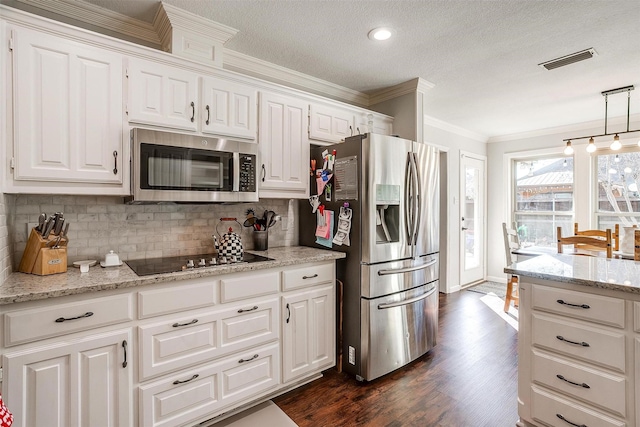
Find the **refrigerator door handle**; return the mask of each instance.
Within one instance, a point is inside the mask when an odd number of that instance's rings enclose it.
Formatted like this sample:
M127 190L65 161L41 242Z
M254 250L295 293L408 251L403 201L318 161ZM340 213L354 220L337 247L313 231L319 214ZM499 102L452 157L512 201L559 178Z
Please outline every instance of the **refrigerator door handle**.
M407 243L411 246L413 242L411 234L412 226L411 221L410 206L410 202L411 194L410 187L412 180L411 174L412 172L411 164L412 162L411 157L411 153L408 153L407 157L407 161L405 173L405 186L404 190L405 196L404 211L405 223L405 227L407 239Z
M398 274L416 271L420 270L425 269L435 264L436 264L437 260L435 259L422 265L403 268L395 269L391 269L379 270L378 273L379 276Z
M419 201L419 197L421 192L421 187L417 161L415 153L410 153L411 164L412 174L411 172L412 180L412 200L414 204L413 210L413 220L411 238L412 245L417 245L417 236L418 232L419 224L421 220L421 209Z
M413 298L408 299L397 302L382 304L378 304L378 309L382 310L411 304L416 302L427 298L433 294L437 289L434 287L431 291Z
M418 244L418 229L422 220L422 210L420 200L422 196L422 187L420 173L420 168L418 165L418 160L416 157L416 153L412 153L411 157L413 160L413 177L415 180L416 185L414 187L415 193L414 198L416 206L415 210L416 214L414 231L413 236L413 244L416 245Z

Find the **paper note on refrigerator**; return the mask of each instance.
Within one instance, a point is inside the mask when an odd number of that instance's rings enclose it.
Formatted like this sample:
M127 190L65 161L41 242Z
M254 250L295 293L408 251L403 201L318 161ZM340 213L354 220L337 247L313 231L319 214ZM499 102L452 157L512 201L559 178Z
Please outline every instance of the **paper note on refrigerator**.
M316 234L316 243L327 247L332 249L332 240L334 224L334 211L325 210L324 213L326 220L327 233L325 234L329 237L324 237L318 236L318 229L322 227L317 227Z

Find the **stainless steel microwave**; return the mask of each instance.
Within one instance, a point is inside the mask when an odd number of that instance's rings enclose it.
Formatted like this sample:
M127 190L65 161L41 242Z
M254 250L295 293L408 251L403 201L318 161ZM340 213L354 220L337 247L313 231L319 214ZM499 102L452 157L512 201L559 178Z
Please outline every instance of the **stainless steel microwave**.
M257 182L257 158L258 148L256 143L226 139L134 128L131 132L131 196L127 202L134 203L182 202L231 202L258 201Z

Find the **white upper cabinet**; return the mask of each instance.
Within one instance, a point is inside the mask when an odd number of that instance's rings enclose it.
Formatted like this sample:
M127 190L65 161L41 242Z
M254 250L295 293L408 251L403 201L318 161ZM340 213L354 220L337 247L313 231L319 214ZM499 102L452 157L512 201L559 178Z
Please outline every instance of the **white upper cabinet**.
M179 68L150 61L132 58L128 67L129 91L128 114L130 122L209 134L256 140L257 118L257 90L253 87L221 78L205 76Z
M129 60L127 76L129 83L128 117L130 122L161 126L170 128L194 131L197 129L196 110L199 103L197 86L198 82L198 75L188 71L148 61L133 58Z
M345 138L357 134L354 126L355 120L354 112L349 110L318 104L311 103L310 108L309 139L323 141L331 143L336 143L343 142Z
M48 34L44 34L22 28L17 28L12 31L13 44L14 122L15 127L13 151L15 157L13 180L18 181L44 181L123 184L123 143L122 58L119 54L95 47L81 44Z
M255 139L257 126L257 90L249 86L216 78L202 77L202 98L204 106L204 112L202 112L202 133L209 133Z
M374 113L363 113L356 116L356 134L373 133L387 135L393 135L393 119L390 117Z
M310 150L307 132L307 102L292 97L262 92L260 96L260 110L259 143L261 159L261 168L258 175L259 179L259 197L307 198L309 191L309 172Z

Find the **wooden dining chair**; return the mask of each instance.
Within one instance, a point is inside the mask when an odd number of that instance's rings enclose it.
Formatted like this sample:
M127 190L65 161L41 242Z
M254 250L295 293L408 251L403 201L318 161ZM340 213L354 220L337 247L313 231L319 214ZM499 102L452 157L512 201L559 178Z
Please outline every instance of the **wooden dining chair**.
M511 228L507 227L507 223L502 223L506 258L507 266L512 264L514 260L512 252L520 248L520 243L515 223L513 223ZM508 313L511 301L514 303L514 307L518 307L519 303L519 294L518 287L519 281L518 276L509 274L507 280L507 288L505 298L504 311Z
M563 253L563 245L573 245L575 249L581 249L591 251L606 251L606 258L611 258L613 254L612 235L611 229L604 230L604 238L598 236L582 235L576 235L564 237L562 235L562 228L557 226L557 245L558 253Z
M577 223L574 223L574 236L580 236L599 237L603 239L607 238L606 230L585 230L579 231ZM612 247L613 251L620 251L620 235L619 224L615 224L613 231L611 231ZM587 249L589 248L579 246L576 248L583 249Z

